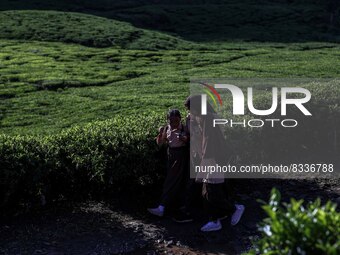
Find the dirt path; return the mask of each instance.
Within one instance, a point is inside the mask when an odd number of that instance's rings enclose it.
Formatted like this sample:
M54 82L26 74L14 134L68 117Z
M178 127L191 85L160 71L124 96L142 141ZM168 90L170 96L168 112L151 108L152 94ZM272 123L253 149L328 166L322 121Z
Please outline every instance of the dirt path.
M239 193L240 200L246 205L246 211L240 223L236 227L231 227L227 218L223 223L223 230L212 233L203 233L198 230L205 221L204 216L198 212L194 222L185 224L176 224L169 218L160 219L149 216L144 209L148 206L147 199L138 197L134 199L122 198L114 201L78 203L66 206L64 205L47 209L38 213L24 215L3 219L0 224L0 254L99 254L214 254L224 254L231 255L240 254L250 248L251 239L258 237L256 224L265 216L255 199L262 199L267 200L271 187L276 186L282 193L283 200L288 201L289 197L303 198L308 201L320 197L324 200L330 199L339 202L340 192L339 180L318 181L258 180L240 180L235 185Z

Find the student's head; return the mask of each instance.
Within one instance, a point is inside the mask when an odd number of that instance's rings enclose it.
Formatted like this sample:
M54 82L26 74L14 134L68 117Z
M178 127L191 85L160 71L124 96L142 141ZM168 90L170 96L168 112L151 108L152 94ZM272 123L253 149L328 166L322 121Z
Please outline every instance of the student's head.
M201 104L202 98L201 100L201 95L192 95L188 97L187 97L184 103L185 108L191 112L197 113L198 114L201 110ZM210 113L214 113L214 111L212 107L208 101L207 106L207 111Z
M186 100L184 104L185 106L195 118L200 119L201 122L204 119L205 115L203 117L201 114L201 106L202 102L201 95L190 95ZM209 115L214 114L216 113L208 101L207 103L207 114Z
M190 95L192 96L188 96L184 103L184 105L190 112L194 112L194 113L198 114L201 112L201 108L202 100L201 95ZM215 112L213 108L212 107L208 101L207 103L207 112L209 113L213 113Z
M179 126L181 119L181 115L179 110L175 109L172 109L168 112L167 117L167 118L170 124L171 128L177 128Z

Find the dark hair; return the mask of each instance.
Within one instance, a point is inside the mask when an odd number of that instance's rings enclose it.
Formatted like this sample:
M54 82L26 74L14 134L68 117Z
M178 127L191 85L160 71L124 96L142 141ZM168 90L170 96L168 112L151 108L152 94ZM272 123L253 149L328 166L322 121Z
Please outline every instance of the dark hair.
M190 110L190 101L192 96L188 96L185 101L184 106Z
M190 107L191 104L193 109L193 111L198 112L201 106L201 95L192 95L188 97L187 98L185 101L184 106L188 108L189 112L191 110ZM207 112L212 114L216 113L212 106L211 106L209 102L207 104Z
M169 110L169 111L167 115L168 120L170 117L177 117L181 118L181 114L179 110L177 109L173 109Z

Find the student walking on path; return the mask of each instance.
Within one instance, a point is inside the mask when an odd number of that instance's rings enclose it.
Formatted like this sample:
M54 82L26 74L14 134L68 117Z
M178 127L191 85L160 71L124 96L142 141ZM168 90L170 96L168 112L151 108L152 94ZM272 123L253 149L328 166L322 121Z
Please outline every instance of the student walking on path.
M221 129L217 127L213 128L212 124L216 114L211 105L207 104L207 115L200 115L201 103L201 96L194 96L190 98L190 108L191 116L196 122L196 129L199 130L200 134L195 136L195 141L191 140L191 150L197 148L195 152L191 151L191 156L198 154L200 156L197 164L201 167L216 165L216 164L223 165L227 164L231 153L226 145L227 144ZM221 220L231 216L231 225L236 225L239 221L244 211L245 207L239 204L235 204L227 187L229 184L222 173L210 173L202 172L197 174L196 181L203 183L202 190L202 196L206 213L208 214L209 220L201 229L201 231L216 231L222 228ZM190 128L193 130L194 126Z

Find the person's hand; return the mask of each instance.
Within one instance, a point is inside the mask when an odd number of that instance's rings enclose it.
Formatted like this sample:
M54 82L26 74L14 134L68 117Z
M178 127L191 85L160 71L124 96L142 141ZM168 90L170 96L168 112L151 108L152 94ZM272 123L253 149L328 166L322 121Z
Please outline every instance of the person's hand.
M182 135L180 137L179 135L179 140L182 141L186 143L188 140L188 136Z
M165 140L167 137L166 127L165 129L163 126L162 133L160 133L161 137L161 138Z
M161 145L165 143L166 141L166 128L162 126L162 128L161 126L158 130L159 132L156 138L156 141L158 145Z

